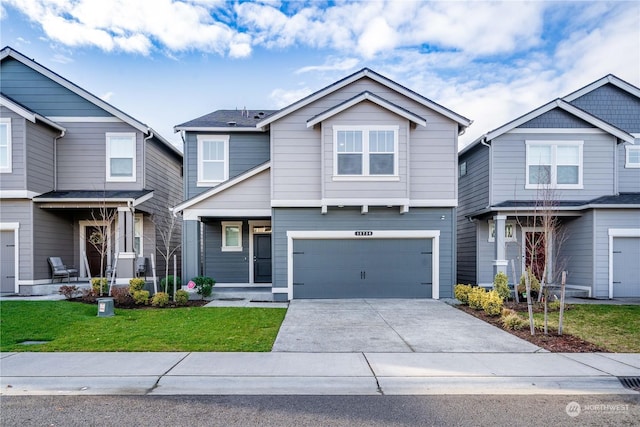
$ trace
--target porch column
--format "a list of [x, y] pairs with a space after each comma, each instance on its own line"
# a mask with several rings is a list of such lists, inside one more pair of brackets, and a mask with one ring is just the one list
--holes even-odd
[[493, 217], [495, 229], [495, 237], [494, 241], [495, 253], [495, 258], [493, 263], [494, 267], [494, 277], [498, 272], [502, 272], [506, 274], [508, 262], [505, 258], [505, 235], [506, 215], [496, 215]]
[[[185, 284], [187, 282], [192, 278], [200, 275], [200, 261], [201, 257], [200, 248], [200, 229], [201, 223], [197, 220], [183, 220], [182, 235], [182, 279]], [[164, 271], [159, 274], [164, 276]]]
[[128, 279], [134, 277], [135, 253], [133, 246], [134, 224], [132, 211], [127, 207], [119, 207], [118, 210], [118, 261], [116, 275], [117, 278]]

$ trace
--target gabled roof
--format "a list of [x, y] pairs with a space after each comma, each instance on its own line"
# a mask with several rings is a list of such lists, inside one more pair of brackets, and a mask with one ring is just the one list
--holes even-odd
[[270, 169], [271, 163], [272, 162], [268, 161], [247, 171], [200, 194], [189, 199], [170, 209], [175, 214], [181, 212], [190, 207], [211, 197], [248, 179], [266, 170]]
[[355, 105], [364, 101], [370, 101], [406, 119], [419, 125], [426, 126], [427, 120], [413, 113], [406, 109], [388, 101], [368, 91], [365, 91], [325, 111], [313, 117], [307, 121], [307, 127], [312, 127], [316, 124], [321, 122]]
[[277, 120], [319, 99], [363, 78], [369, 78], [437, 112], [459, 124], [461, 131], [470, 125], [472, 121], [438, 104], [403, 86], [367, 68], [363, 69], [332, 84], [288, 106], [282, 109], [257, 123], [256, 126], [260, 127], [264, 127]]
[[42, 122], [62, 132], [66, 132], [66, 129], [57, 123], [37, 113], [32, 111], [26, 107], [16, 101], [5, 95], [0, 92], [0, 105], [4, 106], [9, 109], [18, 114], [24, 118], [34, 123], [38, 121]]
[[241, 110], [218, 110], [181, 124], [174, 126], [174, 131], [221, 131], [225, 132], [234, 131], [264, 131], [256, 127], [256, 123], [274, 113], [277, 110], [259, 110], [249, 111], [245, 109]]
[[640, 98], [640, 88], [637, 87], [609, 73], [608, 75], [562, 98], [566, 101], [570, 102], [606, 84], [611, 84], [639, 98]]
[[43, 75], [90, 102], [99, 107], [145, 134], [152, 135], [181, 157], [182, 153], [172, 144], [147, 125], [137, 120], [120, 110], [96, 96], [47, 68], [10, 47], [6, 46], [0, 52], [0, 62], [8, 57], [16, 60], [28, 67]]

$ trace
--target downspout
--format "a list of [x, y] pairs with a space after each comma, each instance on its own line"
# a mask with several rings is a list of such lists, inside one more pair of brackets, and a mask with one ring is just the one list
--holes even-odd
[[53, 147], [53, 176], [54, 174], [53, 181], [53, 191], [57, 191], [57, 184], [58, 180], [57, 173], [57, 140], [62, 138], [66, 135], [66, 130], [62, 130], [59, 136], [58, 136], [54, 138]]
[[146, 187], [146, 166], [147, 168], [146, 161], [146, 145], [147, 141], [148, 141], [154, 137], [153, 129], [149, 128], [148, 127], [149, 136], [143, 139], [142, 156], [142, 166], [143, 164], [142, 171], [143, 171], [142, 188], [145, 189]]
[[493, 161], [492, 154], [491, 145], [486, 142], [486, 137], [487, 136], [483, 137], [480, 143], [485, 146], [489, 149], [489, 175], [488, 173], [489, 181], [489, 202], [487, 208], [488, 208], [492, 205], [493, 199], [492, 177], [493, 169]]

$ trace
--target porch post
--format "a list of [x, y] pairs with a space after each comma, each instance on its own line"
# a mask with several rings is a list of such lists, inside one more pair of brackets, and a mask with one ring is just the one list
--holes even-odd
[[119, 234], [118, 245], [118, 261], [116, 275], [117, 278], [128, 279], [134, 277], [135, 267], [135, 254], [133, 246], [134, 225], [133, 216], [130, 208], [126, 207], [118, 207], [118, 230]]
[[494, 267], [494, 277], [499, 272], [506, 273], [508, 262], [505, 258], [505, 235], [506, 215], [496, 215], [493, 217], [495, 229], [495, 237], [494, 241], [495, 253], [495, 258], [493, 263]]

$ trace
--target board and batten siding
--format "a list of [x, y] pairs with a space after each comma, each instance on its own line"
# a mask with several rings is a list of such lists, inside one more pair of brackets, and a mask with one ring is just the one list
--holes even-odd
[[[143, 134], [124, 122], [116, 123], [102, 123], [98, 122], [70, 123], [60, 122], [67, 130], [66, 135], [57, 142], [57, 158], [58, 190], [143, 190]], [[106, 134], [111, 132], [120, 133], [136, 133], [136, 182], [107, 182], [106, 177]]]
[[60, 132], [54, 130], [44, 126], [26, 121], [27, 129], [26, 159], [27, 169], [27, 190], [39, 193], [45, 193], [54, 189], [54, 139], [60, 135]]
[[26, 190], [26, 162], [25, 158], [26, 152], [26, 121], [23, 117], [4, 107], [0, 107], [0, 113], [3, 118], [10, 118], [11, 122], [11, 135], [12, 171], [9, 173], [0, 173], [0, 189], [5, 191], [10, 190]]
[[1, 61], [0, 72], [1, 76], [0, 89], [3, 93], [31, 110], [44, 116], [65, 117], [110, 117], [109, 113], [54, 81], [16, 60], [8, 57]]
[[[427, 127], [417, 126], [409, 131], [409, 171], [410, 199], [456, 199], [457, 192], [457, 123], [387, 87], [367, 78], [363, 78], [295, 111], [271, 124], [273, 200], [285, 200], [316, 201], [322, 198], [321, 180], [331, 178], [322, 176], [328, 169], [322, 170], [321, 125], [310, 129], [306, 127], [307, 120], [363, 92], [368, 91], [384, 99], [426, 119]], [[378, 106], [370, 109], [371, 117], [365, 118], [370, 123], [384, 124], [378, 119], [386, 117], [387, 111]], [[352, 108], [338, 116], [347, 117]], [[371, 188], [376, 188], [377, 182], [370, 182]], [[402, 193], [395, 197], [404, 197]]]
[[[455, 208], [411, 208], [406, 214], [399, 214], [398, 209], [384, 208], [370, 208], [368, 215], [362, 215], [359, 208], [330, 208], [327, 214], [322, 214], [319, 208], [274, 208], [272, 214], [273, 283], [274, 290], [278, 288], [287, 289], [287, 231], [299, 230], [330, 230], [335, 231], [350, 230], [440, 230], [440, 262], [439, 269], [440, 298], [453, 298], [453, 285], [455, 281]], [[274, 294], [274, 298], [282, 298], [284, 294]]]
[[[224, 252], [221, 250], [222, 246], [222, 227], [221, 220], [214, 220], [203, 223], [204, 231], [204, 244], [205, 248], [204, 263], [204, 274], [214, 279], [218, 283], [249, 283], [249, 228], [248, 221], [242, 221], [242, 250], [235, 252]], [[228, 219], [228, 221], [235, 221], [235, 219]]]
[[560, 189], [555, 191], [557, 197], [566, 200], [591, 200], [601, 196], [614, 194], [614, 160], [616, 143], [613, 136], [604, 133], [548, 134], [536, 134], [506, 133], [492, 141], [492, 188], [491, 201], [492, 205], [508, 200], [534, 200], [540, 197], [536, 189], [525, 189], [526, 179], [526, 148], [525, 141], [583, 141], [583, 189]]
[[[625, 167], [626, 161], [626, 147], [632, 145], [624, 143], [622, 143], [617, 145], [617, 154], [618, 160], [617, 164], [618, 176], [618, 192], [640, 192], [640, 168], [629, 168]], [[636, 146], [640, 144], [640, 137], [636, 141]]]
[[460, 157], [459, 164], [466, 163], [466, 175], [459, 177], [459, 203], [457, 211], [457, 275], [459, 283], [477, 284], [476, 264], [477, 260], [477, 222], [470, 221], [466, 216], [487, 207], [489, 202], [489, 148], [479, 145]]
[[[267, 133], [238, 133], [231, 132], [227, 133], [219, 133], [219, 135], [229, 135], [229, 180], [259, 165], [269, 161], [270, 157], [269, 136]], [[214, 135], [217, 133], [201, 132], [186, 132], [184, 151], [184, 163], [186, 166], [184, 172], [184, 191], [185, 199], [189, 199], [201, 193], [210, 189], [211, 187], [197, 187], [198, 171], [197, 144], [197, 135]]]

